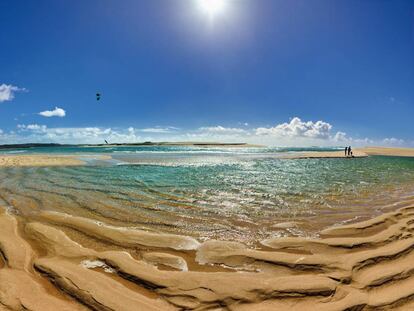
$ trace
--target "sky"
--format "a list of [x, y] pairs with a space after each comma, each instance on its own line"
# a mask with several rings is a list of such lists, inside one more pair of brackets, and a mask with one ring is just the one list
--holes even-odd
[[[377, 145], [414, 146], [414, 0], [390, 0], [132, 0], [115, 1], [109, 0], [68, 1], [64, 0], [0, 0], [0, 144], [32, 142], [87, 143], [149, 141], [203, 141], [248, 142], [279, 146], [331, 145]], [[96, 92], [101, 93], [101, 100], [96, 100]]]

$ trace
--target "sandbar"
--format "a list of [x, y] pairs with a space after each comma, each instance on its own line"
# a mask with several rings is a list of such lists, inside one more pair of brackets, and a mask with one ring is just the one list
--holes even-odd
[[90, 154], [74, 155], [56, 155], [36, 154], [20, 155], [0, 154], [0, 167], [42, 167], [71, 166], [80, 166], [85, 165], [87, 161], [98, 160], [110, 160], [113, 158], [109, 155]]
[[353, 149], [353, 156], [346, 156], [344, 150], [334, 151], [309, 152], [297, 153], [285, 156], [283, 158], [295, 159], [330, 158], [364, 158], [370, 156], [387, 156], [410, 157], [414, 157], [414, 148], [402, 148], [380, 147], [366, 147], [360, 148]]
[[61, 156], [39, 155], [0, 155], [0, 167], [28, 167], [51, 166], [76, 166], [85, 164], [84, 162], [77, 158], [73, 156]]

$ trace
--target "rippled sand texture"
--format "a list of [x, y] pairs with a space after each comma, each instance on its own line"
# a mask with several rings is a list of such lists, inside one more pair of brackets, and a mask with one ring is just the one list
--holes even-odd
[[414, 200], [403, 208], [365, 222], [324, 230], [320, 239], [286, 238], [264, 240], [262, 248], [252, 249], [240, 243], [209, 240], [201, 244], [193, 238], [109, 226], [88, 219], [55, 212], [41, 212], [36, 221], [16, 215], [12, 210], [0, 209], [0, 310], [219, 310], [409, 310], [414, 308], [414, 235]]

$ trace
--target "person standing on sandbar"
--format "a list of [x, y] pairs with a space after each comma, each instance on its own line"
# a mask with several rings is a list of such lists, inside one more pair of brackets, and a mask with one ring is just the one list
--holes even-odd
[[345, 156], [349, 155], [348, 154], [348, 147], [345, 147]]

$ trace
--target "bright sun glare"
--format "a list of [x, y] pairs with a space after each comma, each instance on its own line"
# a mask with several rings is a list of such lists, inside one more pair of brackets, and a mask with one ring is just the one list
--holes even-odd
[[225, 10], [226, 6], [226, 0], [198, 0], [201, 8], [204, 12], [210, 16], [215, 16], [221, 13]]

